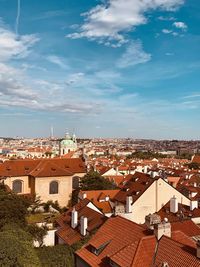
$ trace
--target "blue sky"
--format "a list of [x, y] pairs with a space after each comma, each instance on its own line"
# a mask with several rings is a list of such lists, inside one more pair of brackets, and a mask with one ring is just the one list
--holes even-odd
[[200, 29], [200, 4], [198, 0], [98, 0], [58, 0], [0, 0], [0, 136], [48, 136], [52, 125], [56, 136], [62, 136], [67, 128], [71, 132], [75, 131], [79, 137], [122, 137], [168, 139], [200, 139]]

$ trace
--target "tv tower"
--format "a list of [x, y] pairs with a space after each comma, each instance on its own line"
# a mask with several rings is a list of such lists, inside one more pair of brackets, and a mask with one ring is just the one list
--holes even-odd
[[54, 129], [52, 125], [51, 127], [51, 131], [50, 138], [53, 139], [54, 137]]

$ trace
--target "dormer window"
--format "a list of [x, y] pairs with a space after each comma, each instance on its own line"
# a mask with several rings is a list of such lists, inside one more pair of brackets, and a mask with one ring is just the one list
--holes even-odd
[[99, 256], [97, 255], [101, 255], [100, 254], [110, 242], [110, 240], [105, 243], [101, 245], [97, 248], [96, 248], [92, 246], [91, 247], [91, 252], [96, 255]]

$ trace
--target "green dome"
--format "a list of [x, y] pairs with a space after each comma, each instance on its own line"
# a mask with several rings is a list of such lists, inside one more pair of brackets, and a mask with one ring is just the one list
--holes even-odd
[[61, 145], [65, 146], [74, 145], [74, 144], [73, 140], [66, 139], [68, 140], [65, 139], [61, 141]]

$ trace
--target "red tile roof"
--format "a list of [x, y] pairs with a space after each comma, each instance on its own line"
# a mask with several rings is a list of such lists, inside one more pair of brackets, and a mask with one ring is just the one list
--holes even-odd
[[[86, 247], [78, 251], [77, 255], [82, 258], [89, 264], [92, 266], [108, 266], [106, 262], [107, 257], [111, 257], [125, 247], [132, 244], [137, 241], [142, 237], [145, 236], [145, 231], [143, 227], [135, 223], [125, 219], [119, 216], [115, 217], [109, 218], [104, 224], [97, 232], [94, 237], [90, 240]], [[107, 244], [103, 250], [98, 256], [89, 251], [89, 247], [93, 247], [97, 249], [101, 247], [103, 244]]]
[[[87, 232], [91, 233], [91, 232], [99, 227], [105, 222], [106, 218], [105, 216], [98, 212], [92, 209], [87, 206], [90, 202], [88, 199], [83, 199], [77, 204], [72, 208], [71, 208], [66, 212], [59, 217], [56, 221], [57, 225], [60, 227], [58, 231], [57, 229], [56, 235], [60, 237], [66, 244], [71, 245], [80, 240], [81, 240], [82, 237], [80, 233], [80, 218], [83, 216], [88, 218], [88, 223]], [[74, 207], [76, 211], [78, 211], [78, 225], [74, 230], [71, 226], [71, 213]]]
[[[158, 241], [154, 235], [147, 235], [150, 233], [140, 226], [119, 216], [108, 219], [107, 221], [97, 232], [87, 244], [83, 248], [76, 252], [76, 256], [80, 258], [90, 266], [94, 267], [98, 266], [105, 267], [111, 266], [110, 263], [114, 264], [121, 267], [147, 267], [151, 266], [156, 267], [161, 267], [164, 262], [168, 263], [170, 267], [186, 267], [190, 266], [195, 267], [200, 266], [200, 261], [196, 256], [196, 243], [181, 231], [174, 231], [171, 238], [164, 236]], [[177, 229], [178, 225], [176, 225]]]
[[149, 186], [153, 183], [155, 179], [153, 179], [147, 174], [136, 172], [132, 177], [123, 187], [120, 191], [114, 198], [116, 201], [124, 203], [126, 202], [126, 197], [128, 196], [132, 196], [133, 200], [133, 203], [142, 195]]
[[178, 203], [178, 211], [179, 212], [175, 213], [170, 212], [170, 201], [168, 202], [156, 213], [161, 217], [162, 221], [165, 217], [166, 218], [170, 221], [168, 222], [176, 222], [180, 221], [189, 220], [193, 218], [200, 217], [200, 210], [199, 208], [195, 208], [195, 209], [191, 211], [189, 206], [184, 205], [180, 203]]
[[198, 236], [199, 235], [200, 237], [200, 227], [197, 225], [191, 220], [186, 220], [184, 221], [179, 221], [171, 223], [171, 225], [172, 231], [176, 231], [179, 230], [183, 232], [185, 234], [190, 237], [194, 236]]
[[37, 177], [36, 175], [44, 175], [44, 177], [53, 175], [54, 177], [56, 172], [58, 176], [62, 176], [71, 175], [75, 173], [85, 173], [86, 171], [86, 167], [84, 162], [79, 158], [73, 158], [67, 159], [58, 158], [54, 159], [48, 159], [26, 160], [28, 159], [22, 160], [12, 160], [6, 161], [2, 164], [0, 164], [0, 177], [24, 176], [33, 175]]
[[[114, 196], [120, 191], [118, 190], [93, 190], [91, 191], [82, 191], [78, 194], [83, 195], [84, 193], [86, 194], [86, 198], [88, 199], [97, 207], [104, 213], [111, 213], [112, 211], [112, 207], [110, 203], [110, 199], [114, 198]], [[106, 197], [109, 197], [109, 199], [107, 202]]]

